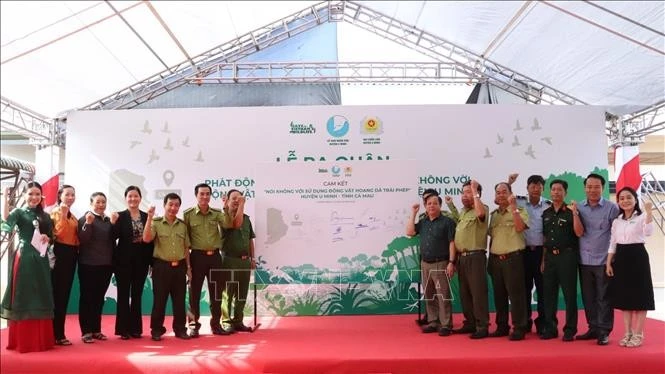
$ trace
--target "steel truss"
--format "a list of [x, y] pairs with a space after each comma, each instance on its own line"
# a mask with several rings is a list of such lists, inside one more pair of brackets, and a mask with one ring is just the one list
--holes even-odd
[[[201, 84], [266, 83], [369, 82], [408, 84], [476, 83], [486, 82], [535, 104], [559, 104], [578, 105], [587, 103], [454, 44], [442, 38], [370, 9], [354, 1], [323, 1], [218, 46], [82, 108], [88, 110], [130, 109], [186, 84]], [[430, 63], [406, 62], [397, 63], [291, 62], [237, 63], [240, 59], [319, 26], [326, 22], [347, 22], [426, 55], [438, 61]], [[664, 127], [662, 115], [665, 110], [662, 102], [634, 114], [623, 120], [611, 114], [607, 116], [607, 136], [614, 142], [638, 141], [645, 135]], [[64, 144], [64, 122], [56, 120], [51, 125], [51, 131], [46, 131], [42, 126], [37, 132], [30, 126], [19, 126], [25, 135], [39, 143]], [[3, 127], [5, 127], [5, 110], [3, 110]], [[39, 118], [43, 126], [46, 120]]]
[[48, 145], [64, 145], [64, 132], [57, 132], [53, 121], [42, 115], [20, 105], [4, 97], [1, 97], [1, 104], [2, 109], [0, 122], [2, 129], [15, 132], [29, 139], [30, 144], [39, 146]]
[[619, 118], [615, 116], [608, 118], [608, 136], [612, 146], [640, 143], [644, 142], [645, 136], [654, 132], [665, 129], [665, 99], [655, 104], [626, 116]]
[[214, 66], [207, 77], [201, 78], [187, 78], [188, 82], [197, 84], [214, 83], [218, 84], [229, 83], [314, 83], [331, 82], [354, 83], [407, 83], [419, 84], [430, 83], [439, 84], [444, 83], [469, 84], [481, 82], [476, 78], [471, 78], [459, 70], [458, 64], [450, 62], [417, 63], [411, 62], [390, 63], [380, 62], [305, 62], [281, 63], [267, 62], [263, 63], [219, 63]]

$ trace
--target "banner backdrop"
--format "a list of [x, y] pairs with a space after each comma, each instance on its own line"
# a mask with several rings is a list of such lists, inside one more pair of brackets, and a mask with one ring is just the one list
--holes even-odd
[[[343, 251], [334, 256], [327, 248], [334, 243], [334, 230], [324, 234], [297, 224], [309, 216], [333, 220], [333, 209], [315, 198], [306, 198], [307, 190], [339, 188], [343, 191], [334, 200], [343, 201], [344, 186], [324, 186], [324, 182], [345, 179], [331, 177], [336, 169], [342, 177], [348, 169], [361, 195], [366, 194], [352, 211], [357, 234], [370, 227], [375, 212], [364, 212], [361, 206], [385, 207], [381, 219], [390, 219], [393, 208], [403, 222], [424, 188], [435, 188], [443, 195], [451, 195], [458, 206], [463, 183], [473, 177], [484, 186], [483, 201], [493, 209], [493, 186], [513, 172], [521, 173], [513, 192], [526, 194], [526, 178], [531, 174], [541, 174], [548, 181], [559, 177], [569, 182], [568, 200], [584, 198], [583, 178], [592, 171], [607, 176], [607, 146], [604, 134], [604, 116], [601, 108], [580, 106], [458, 105], [448, 106], [430, 105], [422, 106], [330, 106], [170, 109], [78, 112], [69, 114], [65, 180], [77, 188], [77, 201], [73, 210], [79, 217], [87, 208], [89, 195], [96, 190], [108, 194], [110, 211], [125, 208], [123, 192], [127, 185], [138, 185], [143, 191], [143, 209], [156, 204], [158, 215], [163, 211], [161, 198], [168, 192], [178, 192], [184, 200], [182, 210], [195, 204], [193, 185], [204, 181], [213, 186], [212, 205], [221, 207], [221, 196], [232, 187], [241, 191], [249, 198], [246, 207], [257, 233], [257, 255], [261, 256], [255, 281], [266, 284], [261, 305], [276, 315], [413, 312], [415, 296], [413, 270], [418, 268], [418, 239], [403, 237], [404, 229], [395, 224], [392, 238], [381, 238], [383, 250], [362, 251], [363, 245], [352, 246], [357, 252]], [[280, 230], [280, 222], [301, 239], [287, 242], [292, 251], [271, 251], [277, 243], [270, 237]], [[324, 270], [341, 274], [324, 283], [319, 275], [315, 281], [301, 275]], [[279, 255], [288, 253], [321, 255], [296, 263], [297, 255], [289, 259]], [[266, 193], [266, 190], [295, 190], [291, 193]], [[344, 236], [344, 241], [361, 240], [357, 237]], [[312, 284], [328, 283], [313, 289]], [[287, 301], [290, 290], [295, 296]]]

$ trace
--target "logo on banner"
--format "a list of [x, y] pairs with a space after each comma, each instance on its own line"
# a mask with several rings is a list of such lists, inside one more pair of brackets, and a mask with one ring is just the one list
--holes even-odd
[[339, 115], [334, 115], [328, 119], [327, 124], [327, 130], [330, 135], [336, 138], [340, 138], [347, 134], [349, 130], [350, 126], [347, 118], [343, 116]]
[[363, 119], [361, 123], [361, 127], [360, 128], [361, 134], [375, 135], [379, 135], [383, 133], [383, 126], [382, 122], [380, 118], [375, 116], [368, 116]]
[[340, 176], [341, 170], [341, 168], [339, 166], [335, 165], [331, 167], [331, 172], [334, 177], [336, 177]]
[[292, 121], [291, 121], [290, 125], [290, 129], [289, 133], [292, 134], [312, 134], [316, 133], [316, 129], [314, 125], [310, 123], [309, 124], [299, 123]]
[[351, 166], [348, 166], [344, 167], [344, 172], [345, 176], [350, 177], [352, 174], [352, 168]]
[[383, 122], [379, 117], [375, 116], [367, 116], [360, 122], [360, 133], [365, 136], [363, 139], [363, 144], [381, 144], [381, 137], [377, 137], [383, 133]]

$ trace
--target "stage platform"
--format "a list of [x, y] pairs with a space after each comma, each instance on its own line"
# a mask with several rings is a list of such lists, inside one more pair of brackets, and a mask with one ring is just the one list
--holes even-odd
[[[112, 335], [115, 316], [103, 316], [103, 332], [110, 336], [108, 341], [85, 344], [80, 341], [77, 315], [69, 315], [67, 321], [67, 335], [74, 344], [44, 352], [21, 354], [6, 350], [7, 329], [1, 331], [0, 369], [3, 374], [16, 373], [168, 373], [235, 372], [301, 373], [564, 373], [665, 373], [665, 322], [648, 319], [646, 327], [646, 338], [643, 347], [633, 349], [618, 347], [618, 341], [623, 333], [621, 314], [616, 312], [616, 328], [608, 346], [598, 346], [595, 341], [577, 341], [565, 343], [559, 339], [542, 341], [534, 334], [528, 334], [525, 341], [512, 342], [505, 338], [470, 339], [465, 335], [439, 336], [435, 334], [422, 334], [415, 323], [416, 315], [380, 316], [344, 316], [261, 318], [262, 326], [254, 333], [242, 333], [229, 336], [214, 336], [204, 327], [200, 338], [186, 341], [175, 338], [170, 331], [161, 342], [152, 342], [146, 332], [143, 338], [124, 341]], [[580, 331], [586, 330], [584, 314], [580, 311]], [[461, 315], [455, 314], [455, 327], [461, 325]], [[144, 326], [149, 326], [149, 318], [144, 316]]]

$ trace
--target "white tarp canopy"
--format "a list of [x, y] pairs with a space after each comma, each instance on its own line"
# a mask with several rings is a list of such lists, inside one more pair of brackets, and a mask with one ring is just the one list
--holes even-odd
[[[111, 1], [107, 2], [72, 1], [25, 2], [1, 1], [1, 95], [51, 118], [66, 110], [83, 107], [139, 81], [250, 31], [317, 3], [308, 1], [268, 2]], [[661, 1], [591, 2], [587, 1], [561, 2], [516, 1], [512, 2], [398, 1], [360, 1], [361, 5], [426, 31], [496, 63], [587, 103], [612, 108], [615, 114], [625, 114], [661, 101], [665, 99], [665, 3]], [[340, 48], [354, 40], [344, 39], [338, 34]], [[357, 47], [371, 53], [372, 45]]]

